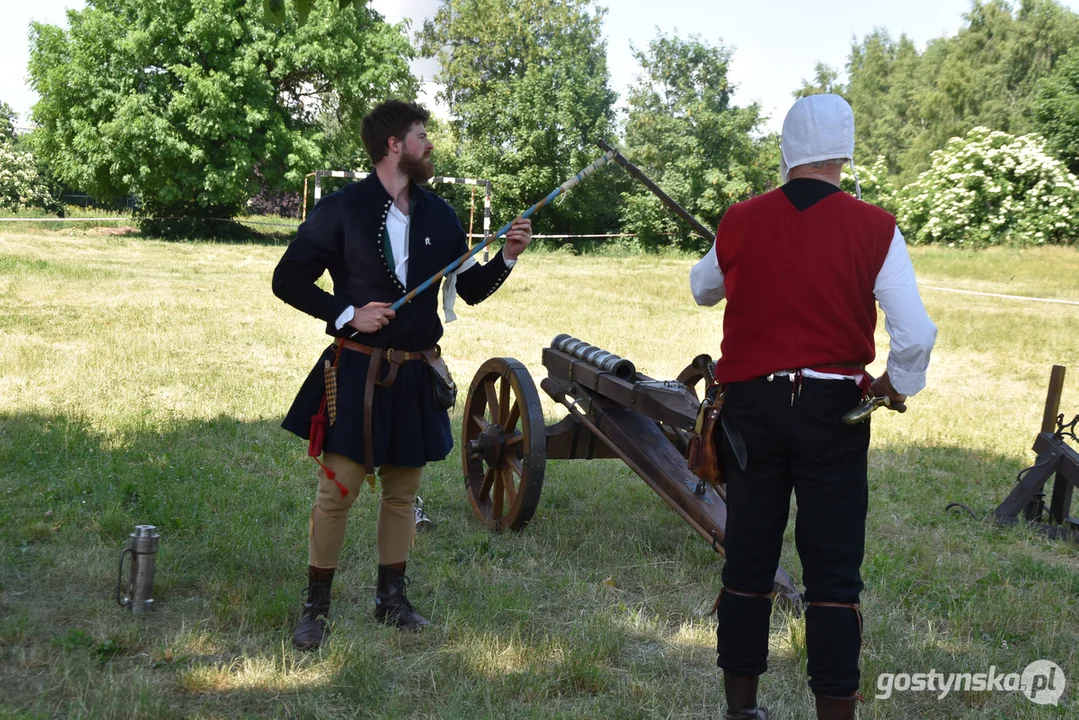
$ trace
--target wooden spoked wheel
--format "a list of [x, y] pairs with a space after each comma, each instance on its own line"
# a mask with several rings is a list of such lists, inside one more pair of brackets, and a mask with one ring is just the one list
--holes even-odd
[[464, 408], [462, 440], [462, 457], [466, 491], [475, 516], [494, 530], [524, 528], [532, 517], [538, 504], [543, 482], [546, 457], [545, 425], [538, 392], [526, 368], [519, 361], [509, 358], [492, 358], [481, 365], [470, 386]]

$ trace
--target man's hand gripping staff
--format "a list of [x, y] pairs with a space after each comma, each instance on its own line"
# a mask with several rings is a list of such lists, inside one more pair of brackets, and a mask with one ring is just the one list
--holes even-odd
[[[361, 308], [357, 308], [352, 319], [346, 324], [359, 332], [368, 334], [373, 333], [386, 326], [395, 318], [395, 312], [390, 303], [378, 302], [371, 302]], [[505, 241], [504, 255], [507, 260], [515, 260], [527, 247], [531, 240], [531, 232], [530, 221], [526, 218], [518, 217], [511, 224], [505, 236]]]

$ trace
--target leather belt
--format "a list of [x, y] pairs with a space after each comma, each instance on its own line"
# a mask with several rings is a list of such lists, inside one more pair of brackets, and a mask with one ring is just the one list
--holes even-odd
[[[338, 338], [334, 341], [341, 348], [369, 355], [370, 359], [364, 393], [364, 459], [366, 479], [373, 489], [375, 484], [372, 422], [374, 392], [375, 388], [387, 388], [395, 381], [400, 366], [406, 362], [421, 360], [431, 363], [441, 355], [439, 346], [420, 351], [402, 351], [389, 348], [376, 348], [342, 338]], [[390, 367], [385, 377], [379, 378], [383, 359], [389, 363]]]
[[855, 363], [837, 362], [796, 369], [778, 370], [762, 377], [771, 383], [778, 377], [787, 376], [792, 383], [791, 398], [791, 403], [793, 407], [796, 396], [800, 396], [801, 388], [805, 370], [823, 374], [831, 374], [845, 376], [856, 382], [865, 397], [872, 397], [872, 378], [865, 371], [865, 363]]
[[795, 368], [776, 370], [762, 377], [789, 375], [793, 375], [805, 370], [809, 370], [820, 373], [840, 374], [849, 376], [855, 374], [855, 372], [864, 372], [866, 367], [865, 363], [829, 363], [801, 368]]

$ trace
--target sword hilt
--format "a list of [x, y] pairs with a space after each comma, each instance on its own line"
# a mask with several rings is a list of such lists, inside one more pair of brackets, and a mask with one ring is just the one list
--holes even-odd
[[869, 418], [871, 414], [881, 407], [886, 407], [890, 410], [901, 413], [906, 412], [907, 408], [906, 404], [901, 401], [892, 401], [888, 396], [878, 396], [867, 399], [851, 410], [846, 413], [842, 418], [842, 422], [847, 425], [854, 425], [863, 422]]

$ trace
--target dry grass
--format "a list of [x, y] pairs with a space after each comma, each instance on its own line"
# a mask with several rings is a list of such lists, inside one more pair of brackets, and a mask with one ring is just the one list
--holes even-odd
[[[709, 608], [718, 588], [721, 561], [625, 467], [612, 461], [550, 462], [539, 512], [523, 534], [491, 535], [471, 519], [456, 455], [428, 469], [422, 494], [439, 527], [420, 537], [411, 567], [414, 600], [436, 623], [421, 637], [399, 635], [372, 623], [374, 504], [366, 495], [356, 505], [335, 598], [335, 638], [321, 654], [299, 655], [287, 643], [299, 606], [314, 472], [301, 444], [276, 425], [325, 340], [319, 323], [280, 304], [268, 289], [281, 246], [159, 242], [133, 237], [0, 230], [0, 715], [95, 717], [716, 717], [722, 712]], [[866, 562], [864, 692], [871, 697], [880, 672], [1018, 671], [1037, 658], [1052, 659], [1076, 682], [1079, 553], [1072, 544], [1054, 543], [1020, 529], [999, 529], [942, 509], [952, 499], [986, 512], [1002, 500], [1031, 456], [1051, 364], [1071, 366], [1063, 409], [1079, 412], [1079, 308], [926, 292], [923, 297], [941, 332], [929, 384], [905, 416], [879, 416], [871, 456], [872, 497]], [[569, 332], [629, 358], [652, 377], [673, 378], [696, 353], [718, 350], [722, 311], [694, 307], [685, 284], [691, 258], [530, 254], [505, 288], [483, 306], [462, 309], [442, 344], [462, 385], [488, 356], [516, 356], [541, 378], [540, 350], [556, 333]], [[987, 291], [1079, 299], [1079, 252], [1057, 249], [963, 253], [918, 248], [913, 253], [923, 283]], [[862, 718], [1069, 717], [1079, 706], [1071, 684], [1060, 708], [1046, 710], [1010, 694], [954, 695], [942, 701], [909, 693], [862, 706]], [[118, 550], [135, 523], [155, 523], [162, 532], [155, 616], [137, 619], [119, 610], [111, 596]], [[783, 718], [810, 718], [801, 620], [774, 616], [772, 668], [763, 685], [764, 700]], [[797, 558], [789, 548], [783, 563], [798, 576]], [[549, 420], [561, 416], [545, 401]]]

